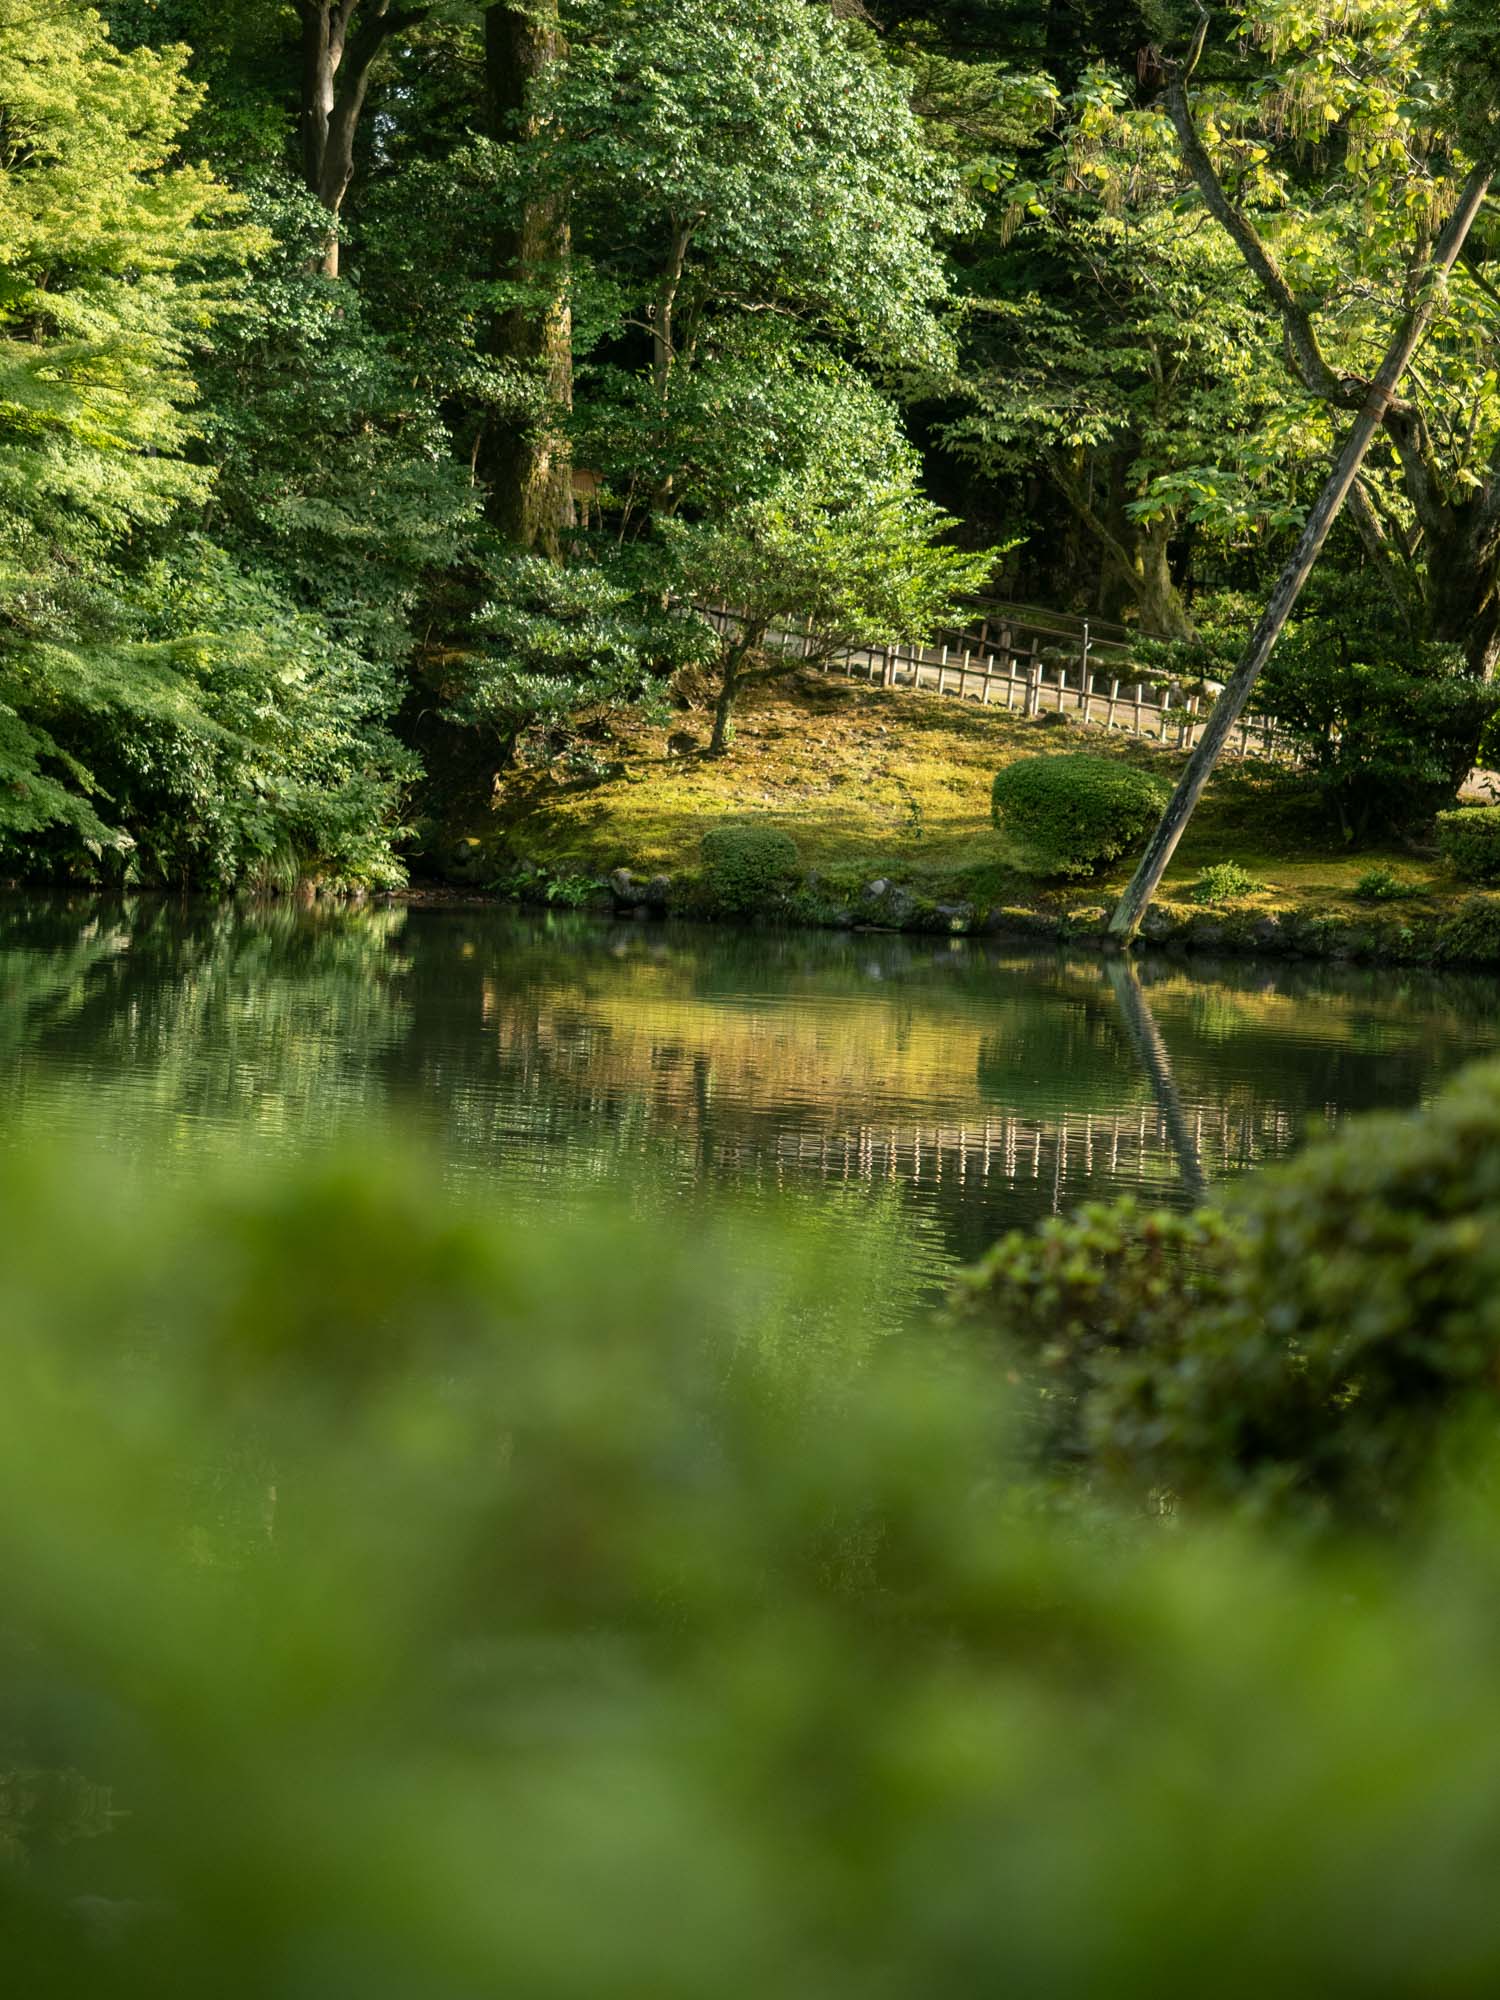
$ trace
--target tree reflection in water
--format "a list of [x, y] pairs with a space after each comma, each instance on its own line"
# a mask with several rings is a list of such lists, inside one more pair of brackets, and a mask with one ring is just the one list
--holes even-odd
[[164, 1151], [184, 1168], [211, 1150], [298, 1148], [340, 1137], [373, 1116], [400, 1119], [449, 1177], [494, 1177], [514, 1202], [556, 1203], [591, 1187], [627, 1188], [642, 1203], [776, 1202], [842, 1230], [895, 1231], [932, 1280], [1002, 1231], [1088, 1197], [1128, 1192], [1173, 1203], [1296, 1146], [1307, 1131], [1359, 1108], [1412, 1103], [1496, 1039], [1493, 982], [1386, 969], [1144, 960], [1138, 968], [1064, 951], [877, 934], [779, 933], [629, 925], [492, 910], [246, 906], [65, 899], [12, 901], [0, 908], [0, 1049], [12, 1104], [126, 1152]]

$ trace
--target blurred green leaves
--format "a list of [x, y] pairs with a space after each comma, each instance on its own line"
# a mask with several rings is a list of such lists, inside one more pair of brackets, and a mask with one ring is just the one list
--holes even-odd
[[[0, 1772], [0, 1915], [17, 1992], [137, 1995], [818, 1995], [1038, 1992], [1481, 1992], [1500, 1968], [1494, 1492], [1474, 1478], [1435, 1531], [1413, 1528], [1378, 1552], [1276, 1550], [1244, 1527], [1106, 1516], [1020, 1478], [992, 1360], [949, 1336], [809, 1343], [806, 1301], [829, 1296], [829, 1260], [740, 1225], [683, 1244], [619, 1217], [544, 1226], [433, 1194], [421, 1164], [367, 1144], [354, 1156], [166, 1192], [71, 1158], [10, 1155], [0, 1169], [6, 1232], [0, 1414]], [[1277, 1196], [1281, 1216], [1308, 1210], [1312, 1163]], [[1435, 1163], [1442, 1131], [1414, 1122], [1406, 1145]]]

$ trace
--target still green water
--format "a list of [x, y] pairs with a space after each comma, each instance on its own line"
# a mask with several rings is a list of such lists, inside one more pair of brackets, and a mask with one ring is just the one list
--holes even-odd
[[195, 905], [142, 901], [23, 900], [0, 903], [0, 1060], [8, 1144], [49, 1133], [182, 1173], [244, 1151], [277, 1154], [391, 1125], [453, 1183], [494, 1182], [510, 1204], [539, 1213], [600, 1187], [643, 1207], [665, 1203], [688, 1226], [727, 1197], [884, 1241], [929, 1285], [1006, 1229], [1094, 1197], [1133, 1192], [1172, 1203], [1280, 1157], [1353, 1110], [1415, 1104], [1500, 1036], [1494, 981], [1387, 969], [1144, 960], [1134, 975], [1093, 955], [871, 934], [759, 933], [474, 910]]

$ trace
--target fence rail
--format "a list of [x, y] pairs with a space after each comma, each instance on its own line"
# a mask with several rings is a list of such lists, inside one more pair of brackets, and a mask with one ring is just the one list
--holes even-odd
[[[822, 658], [810, 629], [774, 625], [766, 634], [766, 646], [824, 672], [842, 674], [888, 688], [918, 689], [1003, 708], [1029, 718], [1052, 712], [1072, 714], [1098, 725], [1186, 750], [1196, 745], [1219, 689], [1215, 682], [1184, 684], [1141, 675], [1125, 642], [1093, 639], [1086, 620], [1080, 632], [1069, 632], [993, 607], [975, 627], [945, 635], [934, 645], [901, 644], [885, 648], [853, 647]], [[1275, 718], [1246, 714], [1238, 724], [1229, 747], [1233, 755], [1289, 759], [1296, 751]], [[695, 606], [721, 633], [742, 622], [742, 615], [728, 606]]]

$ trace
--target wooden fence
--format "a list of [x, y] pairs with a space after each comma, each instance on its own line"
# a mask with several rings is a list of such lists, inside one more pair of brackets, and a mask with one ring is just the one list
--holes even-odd
[[[1093, 724], [1185, 749], [1195, 746], [1219, 690], [1217, 682], [1183, 683], [1142, 676], [1124, 641], [1095, 639], [1086, 620], [1075, 632], [1038, 622], [1031, 615], [994, 605], [971, 629], [945, 634], [935, 645], [902, 644], [886, 648], [850, 648], [822, 658], [811, 630], [776, 626], [767, 633], [767, 648], [800, 658], [820, 671], [847, 675], [889, 688], [919, 689], [1003, 708], [1028, 718], [1055, 711], [1075, 715]], [[1296, 753], [1275, 718], [1246, 714], [1229, 745], [1232, 754], [1287, 759]], [[694, 607], [722, 632], [741, 621], [741, 614], [727, 606], [699, 606]]]

